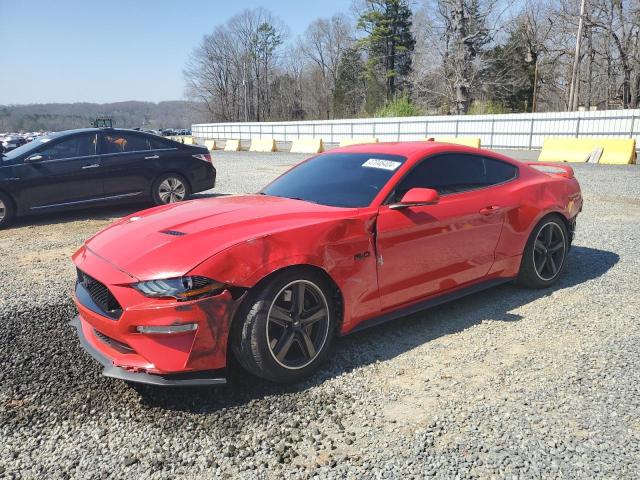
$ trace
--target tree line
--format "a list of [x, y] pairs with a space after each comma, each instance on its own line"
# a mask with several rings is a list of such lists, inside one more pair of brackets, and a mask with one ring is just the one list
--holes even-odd
[[404, 116], [426, 114], [451, 114], [556, 111], [599, 108], [636, 108], [640, 103], [640, 0], [548, 0], [515, 2], [507, 0], [426, 0], [419, 4], [405, 0], [355, 0], [353, 10], [314, 20], [302, 35], [292, 39], [284, 22], [266, 8], [246, 10], [213, 29], [193, 51], [184, 71], [188, 97], [201, 104], [208, 121], [259, 121], [346, 118], [373, 116]]
[[0, 132], [41, 131], [57, 131], [69, 129], [90, 127], [92, 122], [98, 117], [105, 116], [112, 118], [116, 127], [153, 129], [166, 128], [190, 128], [191, 124], [207, 120], [200, 105], [185, 101], [170, 101], [155, 103], [149, 102], [128, 101], [102, 104], [90, 103], [64, 103], [0, 106]]

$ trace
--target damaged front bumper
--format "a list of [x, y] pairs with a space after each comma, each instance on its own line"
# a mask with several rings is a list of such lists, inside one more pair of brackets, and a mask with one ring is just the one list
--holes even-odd
[[127, 370], [113, 364], [112, 360], [107, 357], [91, 344], [87, 338], [85, 328], [91, 327], [78, 315], [71, 320], [70, 325], [74, 327], [83, 348], [88, 353], [104, 367], [102, 374], [107, 377], [138, 383], [162, 386], [201, 386], [222, 385], [226, 384], [226, 379], [217, 375], [215, 371], [202, 371], [168, 374], [155, 374], [139, 371]]
[[156, 385], [218, 385], [226, 383], [224, 376], [227, 360], [228, 338], [231, 320], [245, 293], [226, 289], [216, 295], [188, 301], [147, 297], [131, 286], [135, 278], [84, 248], [74, 256], [74, 262], [78, 268], [78, 278], [74, 294], [74, 300], [79, 314], [72, 322], [84, 349], [104, 366], [103, 375], [123, 380]]

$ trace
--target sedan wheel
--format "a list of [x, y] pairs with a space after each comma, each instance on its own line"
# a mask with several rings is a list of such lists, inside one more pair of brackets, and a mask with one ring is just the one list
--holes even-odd
[[336, 291], [323, 273], [304, 267], [295, 267], [278, 272], [249, 291], [238, 312], [232, 326], [230, 342], [235, 356], [244, 368], [255, 375], [268, 380], [284, 383], [295, 382], [307, 377], [318, 368], [329, 352], [334, 335], [336, 318], [335, 305]]
[[0, 192], [0, 229], [10, 224], [13, 219], [15, 215], [15, 210], [14, 205], [10, 199]]
[[181, 201], [185, 198], [186, 194], [186, 189], [184, 184], [178, 178], [169, 177], [162, 182], [159, 187], [159, 196], [163, 203], [173, 203]]
[[275, 361], [283, 367], [290, 369], [298, 369], [303, 368], [313, 362], [326, 342], [329, 326], [329, 314], [327, 301], [319, 287], [311, 282], [304, 280], [297, 280], [282, 288], [272, 303], [267, 317], [266, 328], [269, 349]]
[[155, 181], [152, 189], [153, 199], [156, 205], [163, 205], [180, 202], [184, 200], [189, 196], [190, 192], [189, 186], [186, 180], [181, 176], [177, 174], [166, 174]]

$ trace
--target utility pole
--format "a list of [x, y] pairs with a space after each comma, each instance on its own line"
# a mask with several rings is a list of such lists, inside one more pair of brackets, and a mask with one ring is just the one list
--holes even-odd
[[244, 121], [247, 122], [248, 120], [248, 114], [247, 93], [247, 76], [246, 61], [247, 60], [243, 61], [243, 75], [242, 82], [244, 93]]
[[585, 6], [586, 0], [581, 0], [580, 13], [574, 58], [571, 77], [570, 93], [569, 94], [568, 110], [570, 111], [574, 110], [574, 103], [577, 103], [576, 86], [578, 79], [578, 70], [580, 53], [583, 25]]
[[533, 90], [532, 107], [531, 112], [534, 113], [536, 112], [537, 102], [538, 79], [538, 68], [539, 62], [538, 57], [537, 55], [535, 60], [534, 79], [534, 85]]

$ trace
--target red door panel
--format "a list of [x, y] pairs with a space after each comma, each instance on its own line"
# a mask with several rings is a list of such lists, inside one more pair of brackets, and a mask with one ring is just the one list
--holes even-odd
[[415, 301], [478, 279], [486, 275], [491, 267], [504, 220], [506, 210], [496, 201], [488, 201], [487, 189], [445, 196], [435, 205], [392, 210], [386, 206], [380, 207], [377, 226], [378, 269], [382, 308], [386, 309]]

